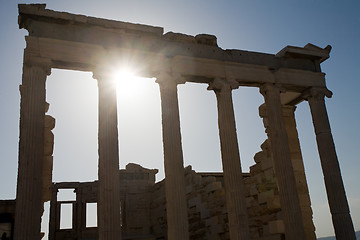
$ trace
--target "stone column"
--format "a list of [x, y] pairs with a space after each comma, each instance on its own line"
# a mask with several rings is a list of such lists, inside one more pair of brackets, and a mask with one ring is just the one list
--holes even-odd
[[356, 238], [346, 196], [336, 152], [331, 130], [324, 99], [324, 96], [331, 97], [332, 93], [326, 89], [317, 88], [313, 88], [304, 94], [309, 103], [318, 147], [318, 150], [321, 162], [330, 210], [332, 215], [333, 224], [335, 231], [336, 239], [343, 240], [355, 240]]
[[214, 90], [217, 98], [219, 134], [220, 136], [221, 150], [226, 198], [226, 204], [228, 215], [230, 239], [233, 240], [246, 240], [250, 239], [249, 227], [245, 196], [245, 192], [242, 174], [237, 136], [236, 131], [235, 119], [231, 91], [239, 86], [236, 81], [228, 81], [219, 79], [215, 79], [209, 86], [208, 90]]
[[316, 240], [315, 229], [314, 225], [310, 198], [305, 172], [298, 134], [295, 117], [295, 106], [283, 105], [282, 107], [283, 113], [283, 117], [287, 134], [288, 139], [292, 165], [293, 167], [295, 177], [302, 216], [306, 236], [306, 240]]
[[261, 87], [260, 91], [264, 97], [267, 111], [269, 130], [268, 134], [273, 155], [275, 172], [278, 182], [281, 207], [282, 207], [282, 214], [285, 226], [285, 231], [286, 239], [297, 240], [301, 240], [306, 239], [303, 224], [300, 205], [297, 193], [296, 185], [289, 147], [288, 140], [282, 113], [282, 108], [280, 100], [280, 88], [272, 84], [265, 84]]
[[181, 138], [179, 112], [177, 90], [177, 86], [179, 78], [167, 73], [161, 73], [157, 80], [160, 88], [162, 115], [163, 143], [164, 156], [165, 174], [165, 183], [166, 205], [167, 212], [168, 240], [189, 240], [188, 223], [188, 216], [185, 189], [183, 158]]
[[[80, 184], [75, 188], [76, 198], [76, 202], [74, 208], [75, 210], [76, 208], [76, 215], [72, 217], [76, 217], [75, 218], [76, 225], [75, 223], [76, 229], [73, 227], [77, 234], [77, 237], [81, 239], [82, 237], [82, 229], [84, 228], [82, 220], [83, 218], [84, 213], [83, 210], [83, 205], [87, 203], [83, 202], [82, 201], [82, 185]], [[86, 223], [86, 218], [85, 220], [85, 225]]]
[[20, 87], [21, 98], [20, 111], [20, 129], [19, 154], [16, 205], [14, 239], [17, 240], [40, 240], [41, 218], [43, 210], [42, 191], [44, 147], [45, 94], [45, 84], [47, 76], [50, 74], [50, 66], [49, 62], [40, 60], [32, 61], [28, 59], [23, 66], [22, 84]]
[[93, 77], [98, 80], [99, 104], [98, 155], [99, 153], [98, 172], [99, 187], [98, 198], [98, 202], [97, 206], [98, 210], [98, 224], [99, 240], [121, 240], [120, 210], [119, 165], [118, 131], [117, 122], [117, 108], [116, 85], [109, 74], [101, 72], [95, 72]]
[[57, 215], [57, 200], [58, 188], [53, 183], [51, 190], [50, 210], [49, 219], [49, 228], [48, 239], [50, 240], [54, 240], [56, 236], [55, 235], [56, 229], [58, 225], [57, 220], [58, 222], [59, 217]]

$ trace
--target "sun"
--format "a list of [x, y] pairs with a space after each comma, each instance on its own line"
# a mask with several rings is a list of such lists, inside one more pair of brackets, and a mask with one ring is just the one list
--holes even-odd
[[117, 91], [118, 100], [120, 98], [132, 99], [130, 98], [138, 97], [142, 90], [141, 77], [135, 75], [135, 71], [133, 69], [129, 68], [120, 68], [113, 72], [113, 78]]
[[135, 78], [135, 75], [133, 70], [129, 68], [122, 68], [124, 69], [114, 70], [112, 78], [113, 76], [114, 81], [118, 82], [125, 81], [130, 79]]

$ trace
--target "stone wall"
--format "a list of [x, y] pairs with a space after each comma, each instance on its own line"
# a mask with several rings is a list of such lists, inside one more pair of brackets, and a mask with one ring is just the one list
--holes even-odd
[[[281, 240], [285, 239], [285, 234], [284, 224], [282, 220], [278, 186], [274, 170], [272, 156], [269, 146], [269, 140], [265, 140], [261, 147], [261, 151], [254, 155], [255, 164], [250, 167], [250, 173], [243, 174], [245, 184], [247, 209], [248, 211], [251, 239], [268, 240]], [[186, 190], [188, 209], [190, 240], [229, 240], [227, 213], [225, 202], [225, 192], [222, 173], [197, 173], [189, 166], [185, 168]], [[159, 239], [167, 239], [165, 187], [164, 181], [156, 183], [153, 187], [150, 212], [151, 226], [151, 233]], [[309, 195], [306, 198], [301, 190], [305, 187], [297, 181], [300, 185], [299, 192], [302, 209], [310, 209]], [[314, 227], [310, 229], [305, 227], [308, 240], [315, 239]], [[312, 218], [306, 218], [305, 226], [313, 226]]]
[[[43, 170], [42, 174], [43, 176], [42, 197], [44, 202], [50, 201], [51, 197], [52, 174], [53, 170], [53, 157], [54, 135], [52, 131], [53, 128], [54, 130], [55, 124], [55, 120], [56, 119], [51, 116], [46, 114], [45, 116], [44, 137], [44, 149]], [[45, 103], [45, 112], [47, 112], [49, 107], [49, 103]]]
[[[125, 169], [120, 169], [120, 188], [122, 219], [122, 235], [129, 239], [148, 239], [156, 240], [167, 239], [166, 201], [165, 196], [165, 180], [155, 183], [156, 169], [147, 169], [135, 164], [128, 164]], [[264, 240], [281, 240], [285, 239], [277, 181], [275, 174], [269, 140], [265, 140], [261, 147], [261, 151], [254, 155], [255, 164], [250, 167], [250, 173], [243, 173], [246, 195], [246, 201], [249, 219], [251, 239]], [[189, 165], [185, 170], [186, 194], [188, 208], [189, 230], [190, 240], [229, 240], [229, 234], [223, 173], [196, 173]], [[92, 183], [75, 183], [68, 185], [64, 183], [55, 184], [58, 187], [72, 187], [76, 189], [78, 206], [85, 202], [95, 202], [97, 198], [97, 182]], [[299, 178], [301, 172], [297, 167], [296, 172], [300, 203], [305, 212], [311, 209], [308, 194], [304, 191], [305, 187], [303, 179]], [[85, 206], [78, 208], [77, 215], [81, 215], [78, 229], [82, 232], [83, 236], [95, 235], [94, 229], [84, 229], [85, 216], [83, 210]], [[305, 228], [308, 235], [307, 240], [314, 240], [310, 236], [315, 236], [313, 228], [306, 228], [306, 226], [313, 226], [312, 218], [305, 214]]]
[[256, 153], [254, 157], [255, 163], [254, 165], [250, 167], [250, 176], [244, 179], [247, 191], [246, 194], [246, 199], [249, 217], [251, 239], [283, 239], [284, 235], [284, 225], [281, 219], [281, 208], [278, 189], [277, 182], [274, 172], [273, 163], [270, 150], [269, 151], [268, 139], [261, 146], [262, 151]]
[[[229, 240], [227, 213], [225, 202], [225, 192], [222, 173], [197, 173], [188, 166], [185, 171], [186, 187], [186, 192], [188, 207], [189, 223], [190, 239], [197, 240]], [[258, 162], [252, 166], [250, 174], [243, 174], [244, 178], [246, 190], [246, 198], [250, 223], [251, 239], [282, 239], [284, 231], [284, 227], [281, 218], [281, 211], [277, 187], [271, 160], [270, 158], [263, 159], [259, 159], [260, 152], [255, 157]], [[151, 213], [151, 222], [154, 235], [166, 240], [166, 218], [164, 181], [155, 184], [152, 196]]]
[[[188, 212], [190, 239], [204, 240], [221, 239], [229, 239], [227, 224], [227, 214], [225, 204], [225, 194], [222, 179], [222, 174], [214, 173], [207, 173], [203, 175], [192, 170], [191, 166], [185, 167], [186, 193], [188, 208]], [[154, 235], [158, 237], [158, 239], [167, 239], [166, 235], [167, 229], [166, 221], [165, 192], [165, 187], [164, 180], [154, 185], [154, 190], [152, 194], [151, 215], [151, 224]]]
[[141, 238], [147, 237], [151, 233], [150, 224], [150, 209], [152, 189], [155, 183], [155, 174], [159, 171], [156, 169], [147, 169], [135, 164], [131, 163], [126, 166], [126, 169], [120, 169], [120, 192], [122, 219], [122, 234], [129, 237], [143, 236]]
[[167, 223], [166, 210], [165, 187], [165, 181], [163, 180], [154, 185], [152, 191], [151, 195], [150, 214], [150, 220], [151, 230], [152, 234], [157, 238], [155, 239], [166, 239], [167, 233]]
[[[49, 235], [49, 239], [53, 240], [70, 239], [98, 239], [98, 228], [95, 226], [90, 227], [86, 226], [87, 203], [98, 203], [98, 181], [81, 183], [77, 182], [70, 182], [54, 183], [52, 186], [52, 194], [50, 210]], [[155, 169], [147, 169], [135, 164], [131, 163], [126, 166], [126, 169], [121, 169], [119, 174], [121, 210], [121, 221], [122, 235], [127, 239], [143, 239], [141, 240], [153, 239], [151, 234], [150, 215], [151, 194], [155, 183], [155, 174], [159, 171]], [[72, 204], [73, 208], [72, 213], [73, 223], [71, 229], [60, 229], [61, 215], [61, 206], [64, 204]], [[57, 192], [62, 189], [73, 189], [76, 194], [76, 200], [71, 200], [59, 201], [57, 197]]]
[[[188, 207], [189, 225], [190, 239], [197, 240], [229, 240], [227, 212], [225, 202], [225, 192], [222, 173], [197, 173], [188, 166], [185, 171], [186, 187], [186, 192]], [[272, 166], [271, 159], [259, 159], [257, 153], [256, 158], [258, 162], [252, 166], [250, 174], [243, 174], [244, 178], [246, 190], [246, 199], [250, 223], [251, 239], [282, 239], [284, 231], [284, 227], [280, 217], [281, 210], [276, 182]], [[164, 181], [155, 184], [153, 194], [152, 192], [151, 215], [151, 221], [153, 233], [161, 239], [166, 239], [166, 221], [165, 194]]]
[[[250, 233], [251, 239], [268, 240], [281, 240], [285, 239], [285, 229], [282, 216], [278, 185], [274, 167], [270, 140], [266, 139], [261, 146], [261, 151], [255, 154], [254, 158], [255, 164], [250, 167], [250, 173], [243, 173], [246, 193], [246, 201], [249, 219]], [[189, 166], [185, 169], [186, 189], [186, 193], [188, 208], [190, 239], [199, 240], [229, 240], [227, 213], [225, 202], [225, 192], [222, 173], [197, 173]], [[283, 116], [288, 138], [292, 165], [295, 176], [296, 184], [306, 236], [306, 240], [316, 240], [315, 229], [312, 218], [312, 212], [310, 198], [307, 185], [294, 114], [295, 107], [291, 106], [283, 106]], [[154, 184], [152, 193], [151, 208], [151, 229], [153, 234], [161, 239], [167, 239], [165, 188], [164, 181]], [[259, 109], [259, 114], [263, 118], [266, 133], [268, 128], [267, 119], [266, 106], [262, 105]]]
[[[294, 172], [296, 184], [296, 188], [299, 200], [304, 228], [307, 240], [316, 240], [315, 227], [313, 221], [313, 215], [308, 187], [305, 174], [305, 170], [303, 162], [297, 129], [296, 127], [295, 114], [296, 106], [283, 105], [282, 108], [284, 124], [286, 129], [290, 152], [292, 167]], [[262, 150], [267, 153], [266, 163], [260, 163], [269, 166], [273, 162], [272, 157], [270, 150], [270, 145], [271, 143], [268, 139], [262, 147]], [[259, 107], [259, 114], [263, 119], [265, 130], [267, 133], [268, 126], [266, 106], [265, 103]], [[255, 154], [255, 162], [260, 161], [258, 162], [264, 161], [264, 154], [260, 154], [257, 161]], [[272, 166], [273, 172], [274, 170]]]

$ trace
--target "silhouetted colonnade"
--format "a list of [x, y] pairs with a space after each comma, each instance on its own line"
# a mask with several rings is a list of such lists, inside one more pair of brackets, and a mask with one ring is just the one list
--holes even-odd
[[129, 56], [142, 68], [141, 75], [145, 77], [155, 77], [160, 87], [162, 116], [164, 159], [165, 166], [168, 234], [170, 240], [189, 240], [183, 159], [180, 128], [177, 85], [187, 82], [205, 83], [215, 92], [218, 108], [218, 119], [230, 235], [231, 240], [250, 240], [248, 221], [232, 99], [232, 91], [240, 86], [249, 86], [258, 87], [265, 101], [269, 127], [269, 134], [279, 188], [286, 239], [297, 240], [306, 239], [302, 221], [293, 168], [290, 161], [290, 152], [282, 112], [282, 106], [287, 105], [293, 106], [306, 99], [310, 106], [327, 193], [337, 239], [355, 240], [355, 235], [326, 110], [324, 96], [331, 97], [331, 92], [327, 90], [323, 73], [320, 68], [320, 63], [329, 57], [330, 47], [323, 49], [310, 44], [302, 48], [288, 46], [275, 55], [236, 50], [224, 50], [218, 47], [215, 36], [200, 34], [194, 37], [181, 34], [169, 33], [163, 34], [163, 28], [93, 18], [48, 10], [41, 5], [19, 5], [19, 25], [30, 32], [26, 39], [21, 94], [19, 161], [15, 225], [15, 239], [40, 239], [40, 228], [43, 205], [42, 179], [44, 150], [45, 82], [52, 68], [91, 71], [98, 82], [99, 100], [99, 130], [98, 134], [99, 154], [99, 187], [98, 218], [99, 239], [121, 239], [120, 220], [119, 179], [119, 157], [117, 119], [116, 90], [111, 82], [110, 69], [112, 63]]

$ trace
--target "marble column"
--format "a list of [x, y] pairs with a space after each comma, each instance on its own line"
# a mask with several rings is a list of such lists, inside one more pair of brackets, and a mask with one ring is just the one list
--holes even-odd
[[326, 190], [336, 236], [336, 239], [341, 240], [355, 240], [356, 238], [347, 200], [335, 147], [332, 135], [329, 121], [325, 104], [324, 96], [331, 97], [332, 93], [326, 89], [316, 88], [312, 88], [304, 94], [305, 98], [308, 100], [313, 121], [321, 164], [323, 172]]
[[99, 104], [98, 155], [99, 153], [98, 172], [99, 187], [98, 198], [98, 202], [97, 206], [98, 210], [98, 224], [99, 240], [121, 240], [120, 208], [119, 175], [119, 156], [118, 137], [117, 108], [116, 85], [110, 75], [106, 73], [97, 71], [95, 72], [93, 77], [98, 80]]
[[302, 240], [306, 239], [301, 212], [294, 174], [288, 141], [287, 133], [286, 131], [282, 113], [282, 108], [280, 100], [280, 88], [272, 84], [265, 84], [261, 86], [260, 91], [264, 97], [265, 101], [268, 119], [269, 129], [268, 133], [273, 155], [275, 173], [278, 181], [280, 200], [282, 211], [282, 215], [285, 226], [285, 233], [286, 239], [297, 240]]
[[51, 190], [50, 211], [49, 216], [49, 226], [48, 239], [55, 239], [56, 236], [55, 235], [56, 229], [58, 225], [59, 216], [57, 216], [57, 200], [58, 188], [54, 187], [54, 184]]
[[230, 239], [233, 240], [246, 240], [250, 239], [249, 226], [245, 196], [245, 191], [241, 166], [235, 120], [231, 91], [239, 86], [236, 81], [228, 81], [219, 79], [215, 79], [209, 86], [208, 90], [214, 90], [217, 99], [218, 113], [218, 121], [221, 150], [222, 161], [224, 177], [224, 181], [226, 198], [226, 204], [228, 215]]
[[20, 87], [21, 98], [20, 109], [20, 130], [18, 171], [15, 222], [14, 239], [17, 240], [39, 240], [41, 229], [41, 218], [43, 210], [42, 191], [42, 184], [43, 174], [42, 176], [44, 153], [44, 135], [45, 113], [45, 84], [47, 76], [50, 74], [50, 64], [46, 61], [32, 61], [28, 59], [23, 66], [22, 84]]
[[161, 73], [157, 78], [157, 82], [160, 87], [162, 118], [164, 160], [165, 170], [165, 183], [166, 205], [167, 215], [168, 235], [168, 239], [175, 240], [189, 240], [188, 223], [188, 218], [187, 205], [185, 191], [185, 185], [183, 159], [181, 140], [179, 112], [177, 88], [179, 77], [166, 73]]
[[[75, 223], [76, 228], [75, 230], [77, 233], [78, 238], [82, 239], [82, 228], [83, 230], [86, 226], [86, 218], [84, 218], [84, 216], [86, 217], [86, 206], [85, 209], [85, 213], [83, 210], [83, 205], [86, 205], [86, 202], [83, 202], [82, 195], [82, 189], [81, 185], [77, 185], [79, 186], [75, 188], [76, 198], [76, 202], [74, 208], [75, 210], [76, 208], [76, 215], [73, 216]], [[85, 227], [84, 225], [83, 218], [85, 221]]]
[[292, 164], [294, 172], [297, 187], [297, 191], [300, 203], [300, 205], [306, 238], [306, 240], [316, 240], [315, 227], [313, 222], [313, 218], [311, 206], [311, 202], [306, 178], [304, 165], [298, 135], [297, 126], [296, 128], [295, 112], [296, 108], [295, 106], [283, 105], [282, 107], [283, 113], [283, 117], [287, 133]]

